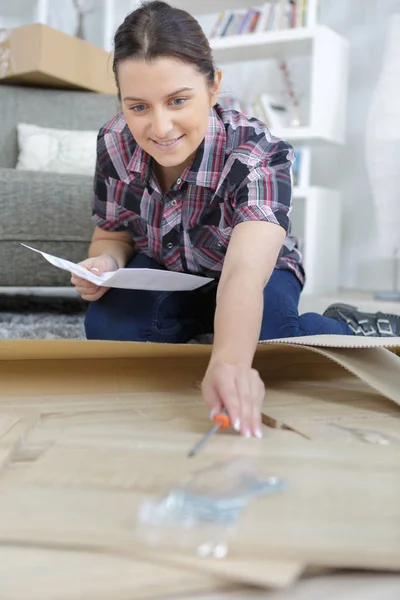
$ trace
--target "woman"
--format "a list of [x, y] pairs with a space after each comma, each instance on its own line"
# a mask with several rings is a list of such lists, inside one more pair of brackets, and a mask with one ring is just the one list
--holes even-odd
[[[226, 407], [236, 430], [246, 436], [261, 436], [261, 410], [265, 389], [258, 373], [251, 367], [258, 340], [318, 334], [367, 334], [370, 326], [378, 336], [379, 316], [362, 314], [350, 306], [332, 306], [324, 316], [312, 313], [298, 315], [299, 296], [304, 282], [304, 270], [296, 241], [290, 234], [292, 146], [274, 137], [263, 123], [234, 111], [223, 110], [217, 102], [222, 73], [215, 68], [209, 44], [197, 21], [187, 13], [155, 0], [147, 3], [127, 16], [115, 34], [114, 71], [123, 112], [99, 130], [98, 155], [94, 189], [93, 213], [95, 228], [88, 258], [81, 264], [95, 272], [112, 271], [120, 267], [166, 269], [213, 277], [216, 283], [192, 292], [168, 293], [100, 288], [74, 276], [71, 281], [83, 298], [90, 302], [86, 319], [86, 334], [89, 339], [121, 340], [184, 343], [203, 333], [214, 333], [212, 354], [202, 385], [204, 400], [213, 412]], [[395, 335], [399, 320], [388, 315], [381, 325], [385, 333]]]

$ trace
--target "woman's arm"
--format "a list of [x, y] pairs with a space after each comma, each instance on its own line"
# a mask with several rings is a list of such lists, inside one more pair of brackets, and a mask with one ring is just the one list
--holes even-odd
[[215, 333], [212, 354], [202, 388], [205, 401], [213, 409], [219, 411], [224, 405], [228, 410], [232, 421], [243, 435], [261, 435], [261, 406], [264, 396], [264, 387], [256, 371], [251, 368], [260, 333], [263, 311], [263, 292], [274, 268], [286, 234], [282, 227], [273, 223], [261, 221], [248, 221], [239, 224], [234, 228], [227, 252], [218, 289], [214, 329]]
[[134, 250], [134, 243], [131, 234], [127, 231], [107, 231], [100, 228], [96, 227], [93, 234], [88, 254], [89, 258], [91, 258], [106, 254], [114, 258], [119, 268], [124, 268], [127, 263], [132, 258]]

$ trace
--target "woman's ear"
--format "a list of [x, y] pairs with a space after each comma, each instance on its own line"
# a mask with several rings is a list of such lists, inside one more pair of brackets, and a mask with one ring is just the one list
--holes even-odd
[[217, 103], [221, 85], [222, 77], [222, 72], [220, 69], [216, 70], [215, 69], [214, 82], [210, 90], [211, 92], [210, 99], [211, 107], [213, 106]]

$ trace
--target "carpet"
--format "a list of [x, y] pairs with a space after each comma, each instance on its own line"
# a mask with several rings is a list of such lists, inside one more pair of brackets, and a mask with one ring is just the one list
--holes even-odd
[[86, 303], [79, 298], [67, 298], [21, 295], [14, 296], [2, 295], [0, 299], [0, 340], [33, 339], [85, 339], [84, 322], [84, 317], [86, 310]]

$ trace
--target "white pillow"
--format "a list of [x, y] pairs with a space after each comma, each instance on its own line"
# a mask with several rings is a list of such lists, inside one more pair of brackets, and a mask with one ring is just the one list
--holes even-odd
[[35, 125], [21, 123], [17, 125], [19, 153], [16, 169], [86, 175], [93, 176], [95, 172], [97, 131], [74, 131], [46, 128]]

